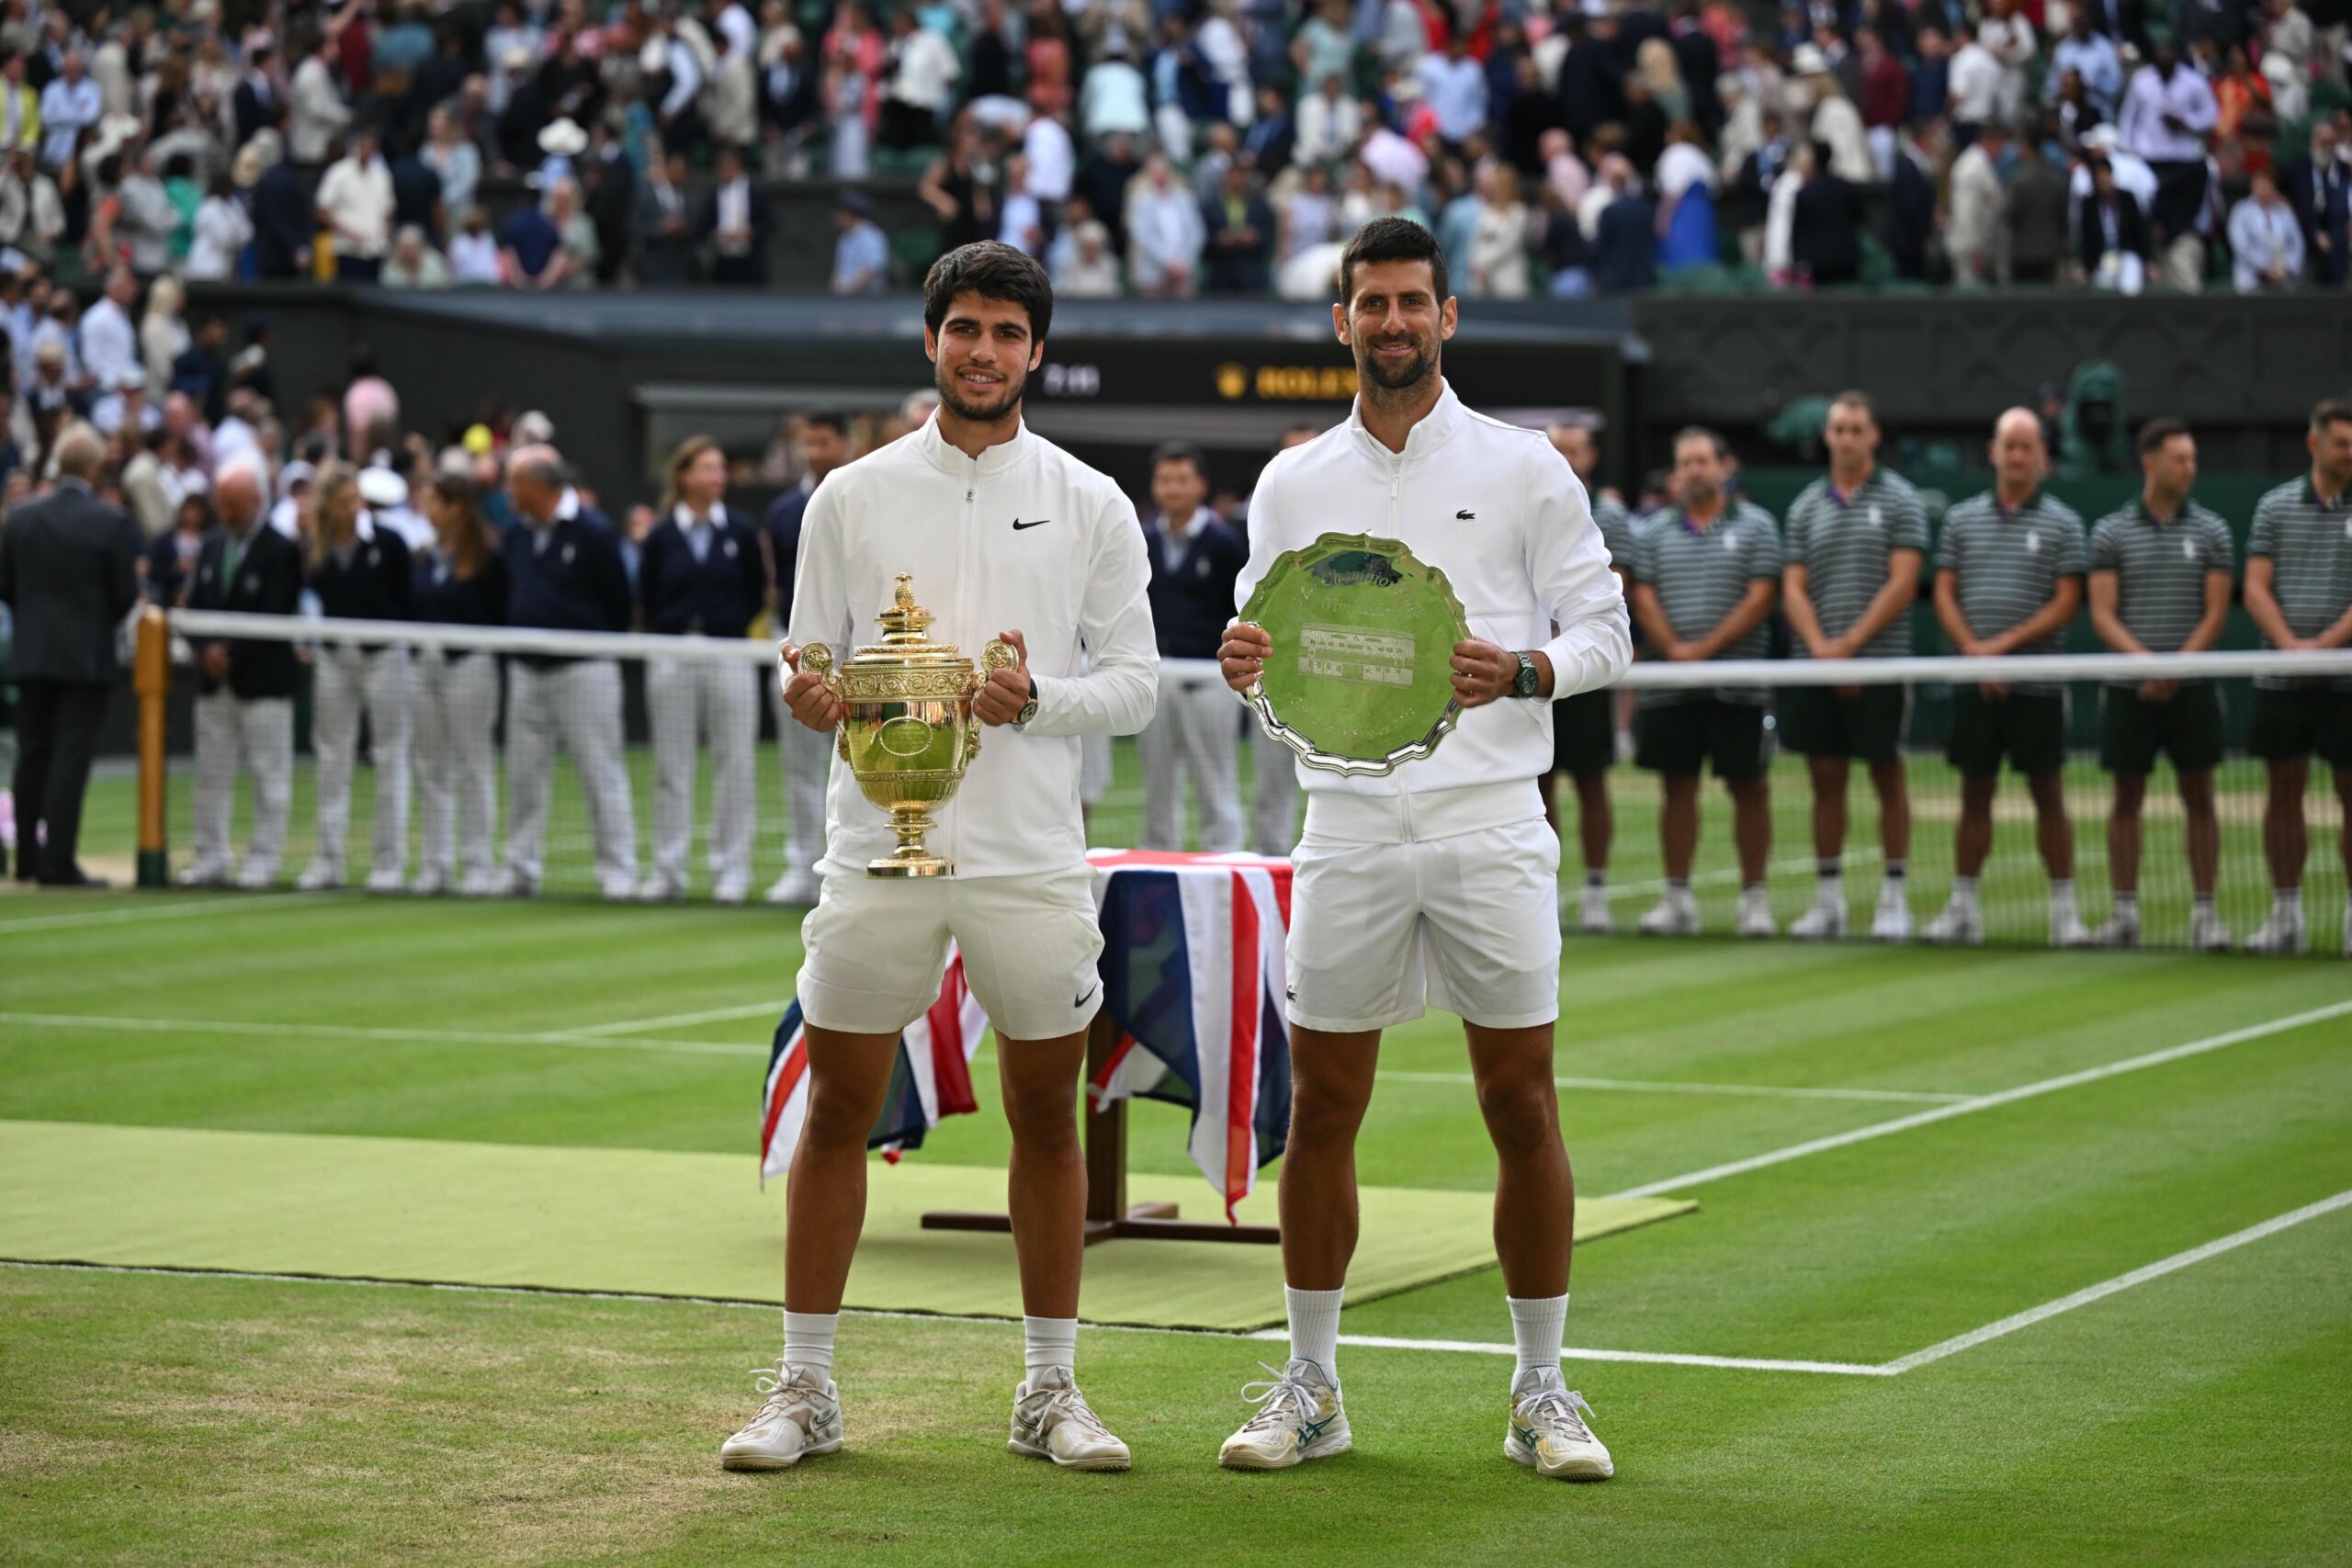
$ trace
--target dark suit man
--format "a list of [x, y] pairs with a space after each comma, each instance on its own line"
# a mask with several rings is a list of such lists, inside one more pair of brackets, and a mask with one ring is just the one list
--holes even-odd
[[253, 187], [251, 215], [255, 232], [256, 271], [264, 280], [302, 277], [310, 270], [311, 243], [315, 230], [314, 211], [303, 175], [290, 162], [280, 160], [265, 172]]
[[712, 251], [710, 278], [716, 283], [763, 287], [768, 279], [767, 248], [772, 223], [766, 194], [746, 175], [740, 152], [731, 147], [721, 149], [715, 163], [716, 187], [703, 210], [697, 231]]
[[2077, 209], [2076, 237], [2079, 256], [2086, 275], [2097, 280], [2102, 260], [2111, 252], [2138, 257], [2144, 265], [2149, 251], [2146, 220], [2134, 196], [2115, 186], [2109, 167], [2103, 163], [2093, 164], [2093, 192]]
[[19, 880], [37, 880], [45, 886], [79, 887], [104, 886], [83, 873], [75, 860], [81, 813], [96, 737], [117, 675], [115, 632], [135, 602], [139, 532], [124, 512], [96, 501], [89, 486], [104, 457], [103, 439], [85, 425], [62, 436], [57, 455], [62, 479], [55, 493], [18, 506], [0, 529], [0, 601], [10, 604], [16, 623], [10, 672], [17, 685], [19, 752], [14, 782], [20, 845]]
[[2292, 208], [2302, 231], [2312, 282], [2323, 286], [2340, 287], [2347, 276], [2347, 230], [2352, 230], [2352, 173], [2337, 155], [2337, 132], [2333, 125], [2322, 119], [2312, 128], [2310, 155], [2284, 163], [2279, 171], [2279, 186]]

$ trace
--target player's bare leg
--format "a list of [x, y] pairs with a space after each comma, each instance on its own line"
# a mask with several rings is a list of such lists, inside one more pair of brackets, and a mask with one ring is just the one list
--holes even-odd
[[1907, 860], [1912, 829], [1907, 790], [1907, 771], [1899, 756], [1870, 765], [1870, 773], [1880, 808], [1880, 829], [1883, 880], [1871, 933], [1875, 940], [1895, 942], [1908, 940], [1912, 923], [1907, 899]]
[[2054, 947], [2085, 946], [2090, 939], [2078, 916], [2074, 882], [2074, 838], [2064, 793], [2063, 772], [2054, 769], [2029, 775], [2028, 783], [2035, 811], [2037, 848], [2051, 883], [2050, 941]]

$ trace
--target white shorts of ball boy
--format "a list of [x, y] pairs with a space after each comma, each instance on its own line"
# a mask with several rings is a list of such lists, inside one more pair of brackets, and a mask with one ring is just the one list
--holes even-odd
[[1305, 834], [1295, 852], [1292, 923], [1286, 946], [1288, 1019], [1294, 1025], [1336, 1032], [1383, 1029], [1417, 1020], [1431, 1007], [1487, 1028], [1524, 1028], [1558, 1018], [1560, 943], [1557, 912], [1558, 838], [1542, 816], [1448, 834], [1442, 811], [1415, 810], [1413, 821], [1383, 823], [1359, 796], [1330, 811], [1319, 796], [1310, 804]]
[[936, 1003], [952, 941], [961, 953], [967, 982], [1001, 1038], [1037, 1040], [1062, 1037], [1087, 1028], [1102, 1002], [1097, 964], [1102, 948], [1089, 867], [1082, 865], [1046, 874], [965, 878], [873, 878], [860, 871], [824, 875], [819, 902], [802, 923], [804, 958], [796, 990], [807, 1023], [842, 1033], [896, 1034]]

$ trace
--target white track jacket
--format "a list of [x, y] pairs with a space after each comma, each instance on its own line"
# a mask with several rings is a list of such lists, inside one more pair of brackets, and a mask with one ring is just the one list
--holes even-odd
[[[926, 843], [967, 877], [1049, 873], [1083, 865], [1085, 843], [1079, 793], [1082, 734], [1133, 734], [1149, 723], [1157, 701], [1158, 664], [1143, 536], [1132, 505], [1111, 479], [1025, 429], [974, 459], [944, 441], [935, 422], [829, 475], [812, 493], [803, 522], [787, 636], [796, 646], [822, 640], [845, 665], [858, 646], [881, 640], [876, 616], [891, 605], [898, 573], [910, 573], [916, 601], [937, 617], [928, 634], [978, 662], [987, 641], [1010, 628], [1023, 633], [1040, 707], [1028, 726], [982, 728], [980, 750], [953, 798], [935, 812]], [[888, 814], [867, 801], [836, 753], [828, 787], [828, 849], [820, 869], [828, 874], [854, 874], [897, 847]]]
[[[1607, 686], [1621, 680], [1632, 659], [1627, 611], [1583, 487], [1543, 434], [1491, 419], [1464, 408], [1448, 385], [1430, 413], [1412, 429], [1402, 455], [1391, 452], [1363, 427], [1359, 406], [1343, 424], [1274, 457], [1261, 476], [1249, 511], [1250, 559], [1236, 586], [1238, 610], [1282, 552], [1306, 546], [1326, 532], [1363, 533], [1399, 539], [1424, 563], [1443, 571], [1465, 609], [1471, 634], [1509, 649], [1545, 652], [1555, 671], [1555, 699]], [[1437, 838], [1521, 821], [1542, 813], [1534, 781], [1554, 763], [1551, 703], [1507, 697], [1464, 712], [1433, 754], [1380, 777], [1351, 777], [1299, 765], [1297, 776], [1308, 794], [1306, 834], [1329, 840], [1378, 843]]]

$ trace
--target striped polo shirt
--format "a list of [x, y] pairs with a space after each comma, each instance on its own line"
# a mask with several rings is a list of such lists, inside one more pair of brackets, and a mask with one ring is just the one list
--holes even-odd
[[[1806, 568], [1806, 590], [1826, 637], [1838, 637], [1860, 620], [1888, 580], [1893, 552], [1904, 549], [1917, 550], [1924, 558], [1930, 544], [1925, 509], [1916, 490], [1901, 477], [1876, 467], [1851, 496], [1840, 494], [1827, 476], [1812, 483], [1796, 498], [1787, 515], [1787, 561]], [[1866, 657], [1902, 657], [1913, 651], [1908, 608], [1875, 635], [1860, 653]], [[1812, 652], [1801, 637], [1792, 640], [1792, 657], [1810, 658]]]
[[1631, 571], [1634, 548], [1634, 517], [1621, 502], [1596, 494], [1590, 498], [1590, 509], [1613, 568], [1626, 571]]
[[[2274, 568], [2273, 591], [2290, 630], [2299, 637], [2313, 637], [2332, 626], [2352, 605], [2352, 491], [2324, 502], [2306, 476], [2267, 492], [2256, 505], [2246, 555], [2271, 558]], [[2256, 686], [2267, 689], [2290, 689], [2298, 682], [2287, 677], [2256, 677]], [[2328, 690], [2352, 691], [2352, 677], [2335, 677], [2325, 682]]]
[[[2216, 513], [2190, 501], [2171, 519], [2156, 519], [2142, 499], [2099, 519], [2091, 532], [2090, 570], [2116, 572], [2118, 579], [2118, 616], [2128, 632], [2151, 652], [2165, 653], [2178, 651], [2204, 615], [2205, 581], [2210, 573], [2233, 574], [2233, 547], [2227, 524]], [[2138, 677], [2110, 677], [2109, 686], [2136, 687]]]
[[[1749, 502], [1735, 500], [1712, 526], [1700, 530], [1678, 509], [1665, 509], [1648, 515], [1635, 528], [1632, 572], [1634, 581], [1653, 586], [1678, 640], [1694, 641], [1708, 636], [1738, 604], [1753, 581], [1762, 579], [1777, 584], [1783, 561], [1778, 527], [1769, 512]], [[1717, 654], [1719, 659], [1764, 659], [1770, 654], [1770, 617]], [[1716, 688], [1713, 694], [1719, 700], [1759, 706], [1770, 702], [1770, 689], [1760, 685]], [[1637, 705], [1656, 706], [1703, 699], [1703, 691], [1642, 689]]]
[[[2078, 513], [2041, 490], [2013, 513], [2001, 506], [1994, 491], [1955, 503], [1946, 514], [1935, 570], [1955, 573], [1958, 602], [1964, 619], [1977, 637], [1994, 637], [2030, 619], [2051, 601], [2062, 578], [2084, 576], [2086, 569], [2086, 530]], [[2017, 652], [2052, 655], [2064, 650], [2064, 627]], [[2020, 694], [2051, 694], [2062, 690], [2056, 683], [2019, 682], [2011, 688]]]

